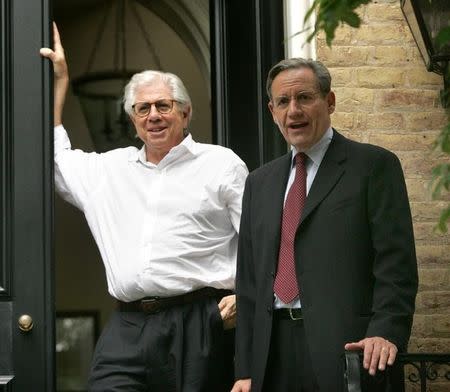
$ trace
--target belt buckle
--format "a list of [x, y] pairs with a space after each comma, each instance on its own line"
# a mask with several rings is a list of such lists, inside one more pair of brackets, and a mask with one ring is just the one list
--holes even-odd
[[293, 308], [289, 308], [289, 315], [291, 319], [291, 320], [296, 321], [301, 320], [303, 318], [301, 314], [299, 317], [295, 317], [293, 313]]
[[141, 301], [141, 305], [144, 312], [148, 314], [152, 314], [156, 313], [160, 311], [160, 306], [159, 306], [157, 301], [159, 301], [161, 297], [151, 297], [153, 298], [142, 299]]

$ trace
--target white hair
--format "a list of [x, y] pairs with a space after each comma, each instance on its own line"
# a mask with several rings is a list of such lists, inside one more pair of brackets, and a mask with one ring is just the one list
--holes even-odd
[[190, 97], [183, 83], [179, 77], [172, 73], [152, 70], [147, 70], [134, 74], [124, 89], [124, 96], [123, 100], [125, 112], [130, 116], [134, 113], [132, 107], [135, 103], [135, 99], [137, 90], [145, 86], [151, 86], [159, 81], [161, 81], [169, 88], [172, 93], [172, 98], [179, 103], [182, 109], [188, 111], [188, 122], [190, 122], [192, 115], [192, 105]]

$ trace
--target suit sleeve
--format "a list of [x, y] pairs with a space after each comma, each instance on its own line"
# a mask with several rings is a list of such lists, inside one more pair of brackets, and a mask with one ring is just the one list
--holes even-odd
[[372, 308], [373, 316], [369, 324], [366, 336], [381, 336], [393, 342], [401, 350], [405, 350], [410, 336], [418, 283], [418, 277], [412, 221], [405, 182], [400, 162], [394, 154], [388, 152], [380, 154], [374, 164], [369, 178], [368, 203], [369, 222], [373, 246], [375, 254], [373, 268], [374, 282], [373, 303]]
[[250, 175], [246, 181], [243, 198], [239, 237], [239, 241], [237, 261], [236, 287], [237, 301], [236, 349], [235, 362], [235, 378], [240, 379], [249, 378], [251, 373], [251, 362], [255, 300], [254, 296], [256, 292], [253, 262], [254, 263], [253, 257], [251, 231], [251, 194]]

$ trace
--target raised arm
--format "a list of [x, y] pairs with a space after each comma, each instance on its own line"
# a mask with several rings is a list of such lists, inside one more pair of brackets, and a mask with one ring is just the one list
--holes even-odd
[[66, 95], [69, 83], [69, 74], [64, 52], [60, 37], [56, 24], [53, 22], [53, 50], [49, 48], [40, 48], [40, 55], [51, 60], [53, 64], [54, 74], [54, 125], [56, 126], [62, 124], [62, 114]]
[[40, 51], [41, 56], [50, 59], [53, 65], [54, 75], [54, 151], [55, 173], [55, 183], [56, 189], [62, 198], [82, 210], [88, 201], [90, 194], [96, 190], [102, 175], [102, 166], [98, 158], [98, 154], [90, 153], [86, 153], [78, 149], [72, 149], [70, 141], [66, 131], [62, 125], [62, 117], [65, 99], [69, 84], [69, 74], [64, 52], [59, 33], [56, 24], [53, 24], [53, 49], [47, 48], [41, 48]]

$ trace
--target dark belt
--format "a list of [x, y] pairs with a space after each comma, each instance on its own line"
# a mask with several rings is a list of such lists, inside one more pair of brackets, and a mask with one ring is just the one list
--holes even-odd
[[283, 308], [279, 309], [274, 309], [273, 314], [273, 318], [276, 320], [290, 320], [294, 321], [303, 320], [302, 309], [300, 308]]
[[194, 302], [204, 298], [215, 298], [218, 300], [226, 296], [234, 294], [231, 290], [223, 289], [218, 289], [210, 287], [206, 287], [201, 289], [181, 295], [169, 297], [147, 297], [140, 300], [129, 302], [123, 302], [118, 300], [118, 310], [122, 312], [143, 312], [149, 314], [153, 314], [172, 307], [186, 304]]

